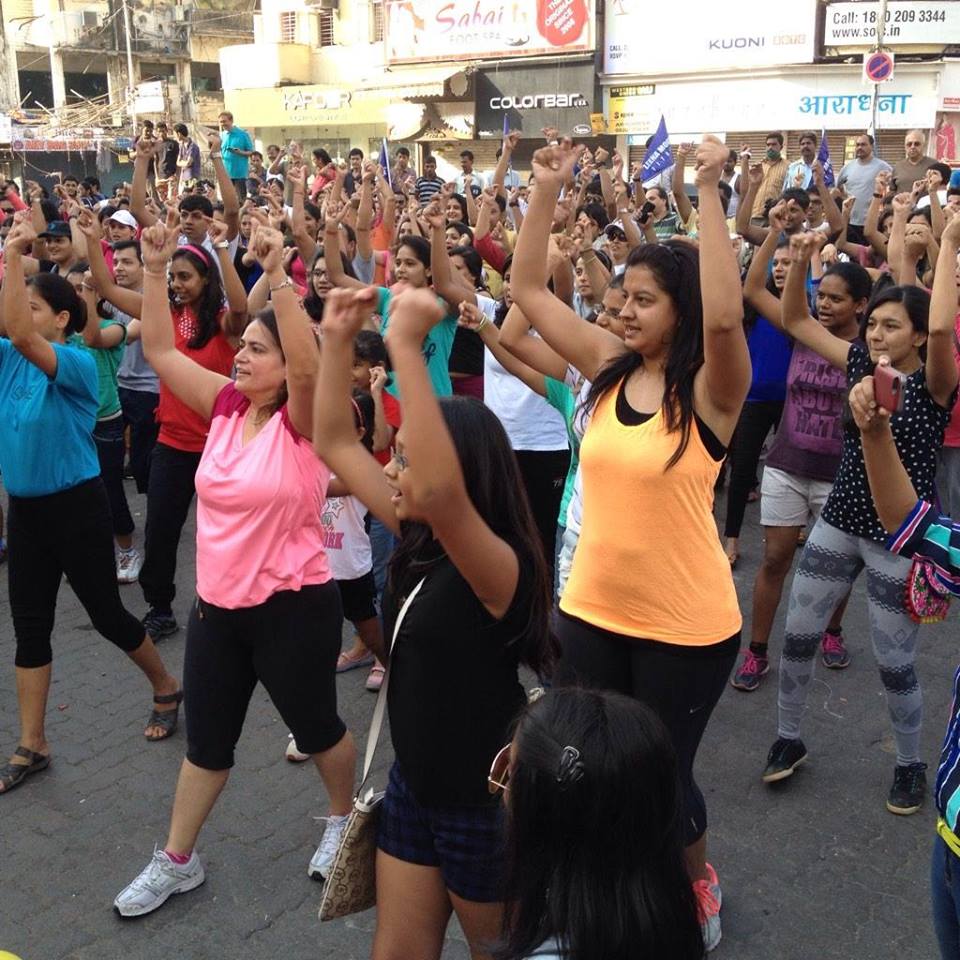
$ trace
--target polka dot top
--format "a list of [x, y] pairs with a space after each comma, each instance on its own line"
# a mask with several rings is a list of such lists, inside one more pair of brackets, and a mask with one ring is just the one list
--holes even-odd
[[[891, 418], [891, 427], [898, 453], [920, 500], [934, 500], [937, 459], [956, 394], [952, 397], [948, 408], [941, 407], [931, 396], [926, 385], [925, 370], [923, 365], [906, 379], [903, 410]], [[867, 479], [860, 435], [847, 406], [845, 410], [841, 461], [832, 490], [822, 512], [823, 520], [849, 534], [885, 543], [889, 537], [878, 518]], [[875, 365], [870, 359], [868, 350], [860, 343], [851, 343], [847, 362], [847, 380], [851, 388], [865, 376], [873, 373]]]

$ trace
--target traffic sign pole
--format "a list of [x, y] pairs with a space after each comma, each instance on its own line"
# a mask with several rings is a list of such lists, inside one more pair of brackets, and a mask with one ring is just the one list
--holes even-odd
[[[876, 34], [877, 40], [875, 50], [880, 52], [883, 48], [887, 11], [887, 0], [880, 0], [879, 21]], [[874, 85], [872, 103], [870, 135], [876, 137], [876, 123], [879, 93], [879, 82], [875, 81]]]

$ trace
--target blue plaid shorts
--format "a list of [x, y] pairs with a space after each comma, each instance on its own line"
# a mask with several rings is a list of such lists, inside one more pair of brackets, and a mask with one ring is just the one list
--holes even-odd
[[481, 903], [493, 903], [503, 900], [504, 840], [505, 819], [502, 804], [438, 807], [421, 805], [414, 797], [395, 762], [390, 770], [389, 781], [379, 815], [377, 845], [385, 853], [405, 862], [438, 868], [449, 891], [465, 900]]

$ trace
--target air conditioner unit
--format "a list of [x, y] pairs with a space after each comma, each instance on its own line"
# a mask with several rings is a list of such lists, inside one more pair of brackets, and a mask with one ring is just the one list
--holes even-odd
[[180, 5], [174, 5], [172, 13], [172, 18], [174, 22], [183, 23], [188, 20], [188, 10], [184, 7]]
[[100, 27], [103, 21], [103, 15], [95, 11], [82, 11], [81, 27], [85, 29], [94, 29]]
[[337, 11], [339, 8], [339, 0], [319, 0], [317, 5], [319, 9], [326, 10]]

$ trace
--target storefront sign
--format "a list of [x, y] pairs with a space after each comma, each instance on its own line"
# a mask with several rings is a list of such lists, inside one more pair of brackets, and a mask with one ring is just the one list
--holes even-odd
[[591, 52], [595, 44], [595, 19], [594, 0], [388, 0], [385, 4], [385, 46], [389, 64], [443, 60], [521, 57], [549, 54]]
[[[942, 46], [960, 43], [960, 4], [952, 0], [940, 0], [936, 2], [924, 2], [920, 0], [892, 0], [887, 5], [883, 42], [885, 46], [925, 45]], [[827, 3], [824, 31], [824, 46], [834, 48], [869, 47], [877, 42], [881, 3], [877, 2], [864, 2]]]
[[245, 129], [303, 126], [383, 125], [389, 102], [385, 96], [366, 96], [361, 93], [353, 95], [343, 90], [317, 85], [274, 88], [259, 88], [225, 91], [224, 109], [234, 112], [238, 117], [242, 117]]
[[596, 74], [592, 61], [578, 65], [508, 66], [478, 72], [476, 79], [476, 124], [479, 138], [502, 137], [505, 116], [509, 130], [522, 131], [526, 136], [539, 135], [543, 127], [554, 127], [562, 133], [574, 133], [576, 127], [585, 127], [588, 135], [590, 131], [590, 116], [595, 97]]
[[[609, 75], [638, 75], [675, 72], [685, 69], [705, 70], [771, 66], [813, 62], [815, 47], [816, 0], [793, 0], [789, 3], [772, 3], [767, 0], [739, 0], [733, 4], [705, 3], [701, 0], [672, 0], [667, 11], [640, 0], [608, 0], [605, 10], [605, 42], [604, 71]], [[666, 41], [661, 21], [665, 12], [671, 23], [682, 25], [682, 39], [676, 43]]]
[[[872, 95], [864, 90], [859, 67], [839, 73], [825, 70], [769, 79], [720, 79], [710, 82], [658, 83], [653, 94], [623, 96], [624, 89], [611, 86], [606, 111], [610, 121], [609, 132], [620, 134], [653, 133], [663, 113], [669, 129], [708, 132], [720, 130], [773, 130], [867, 128], [872, 118]], [[932, 128], [940, 102], [937, 71], [909, 72], [901, 70], [894, 81], [884, 86], [877, 105], [877, 128], [882, 129]]]

